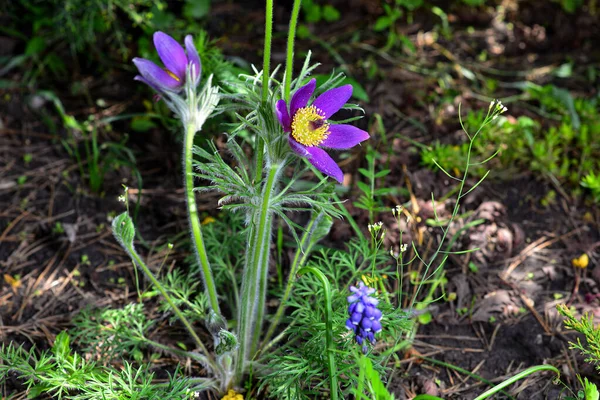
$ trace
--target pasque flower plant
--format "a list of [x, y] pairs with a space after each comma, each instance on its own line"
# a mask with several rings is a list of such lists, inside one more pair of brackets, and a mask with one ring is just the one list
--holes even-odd
[[[299, 161], [294, 155], [304, 157], [321, 172], [341, 183], [343, 179], [343, 172], [325, 149], [348, 149], [368, 139], [368, 133], [354, 126], [332, 122], [330, 118], [346, 105], [352, 94], [351, 84], [330, 88], [341, 79], [340, 75], [326, 83], [330, 89], [312, 99], [316, 89], [316, 79], [306, 80], [313, 67], [307, 67], [308, 61], [294, 82], [296, 91], [290, 97], [292, 47], [288, 47], [286, 80], [283, 86], [269, 74], [270, 40], [265, 41], [265, 71], [241, 79], [239, 94], [221, 96], [209, 76], [201, 86], [201, 61], [191, 35], [185, 37], [183, 46], [166, 33], [156, 32], [152, 38], [163, 67], [143, 58], [132, 59], [140, 74], [134, 77], [154, 90], [180, 120], [184, 128], [183, 175], [192, 244], [208, 301], [208, 307], [205, 327], [212, 336], [214, 353], [209, 352], [191, 324], [133, 248], [133, 224], [126, 212], [114, 220], [113, 229], [116, 237], [138, 266], [144, 271], [166, 299], [193, 337], [199, 350], [188, 355], [206, 366], [211, 377], [207, 384], [224, 393], [228, 390], [241, 387], [246, 373], [255, 365], [283, 314], [281, 307], [273, 318], [268, 332], [263, 338], [269, 265], [274, 218], [278, 216], [287, 223], [299, 241], [298, 254], [289, 275], [286, 290], [281, 300], [283, 306], [289, 297], [297, 272], [306, 261], [309, 250], [303, 244], [313, 241], [314, 230], [331, 226], [323, 222], [340, 215], [330, 200], [331, 193], [321, 189], [319, 184], [309, 191], [295, 192], [291, 183], [282, 183], [283, 172], [290, 163]], [[243, 274], [240, 287], [219, 288], [214, 279], [209, 255], [204, 242], [194, 191], [194, 176], [210, 181], [204, 190], [217, 190], [225, 194], [220, 203], [224, 208], [245, 211], [248, 225]], [[213, 152], [194, 146], [194, 138], [222, 98], [235, 100], [221, 109], [235, 109], [238, 117], [244, 109], [248, 114], [240, 119], [240, 126], [256, 134], [254, 164], [247, 159], [247, 154], [232, 136], [227, 143], [235, 161], [235, 167], [225, 161], [213, 146]], [[237, 310], [229, 304], [227, 309], [237, 312], [234, 331], [229, 329], [221, 310], [218, 289], [235, 291], [239, 300]], [[300, 239], [285, 213], [292, 205], [315, 210]], [[328, 345], [329, 359], [333, 361], [334, 344], [332, 338]], [[357, 335], [370, 339], [369, 333], [357, 330]], [[270, 38], [270, 25], [268, 17], [266, 38]], [[375, 318], [371, 328], [376, 328], [379, 319]], [[281, 92], [285, 93], [284, 99], [278, 99]], [[330, 386], [338, 386], [333, 378]], [[369, 332], [364, 321], [363, 331]], [[290, 26], [295, 25], [296, 13]]]

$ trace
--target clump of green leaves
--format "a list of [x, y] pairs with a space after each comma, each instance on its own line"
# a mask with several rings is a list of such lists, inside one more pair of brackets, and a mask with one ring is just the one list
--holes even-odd
[[[288, 323], [285, 333], [286, 341], [284, 345], [271, 351], [266, 357], [265, 375], [261, 382], [261, 390], [267, 390], [271, 397], [281, 399], [311, 399], [325, 394], [329, 389], [322, 377], [328, 375], [325, 347], [325, 307], [321, 285], [311, 273], [298, 278], [288, 305], [292, 311], [288, 319]], [[386, 252], [381, 249], [373, 248], [373, 244], [369, 238], [351, 241], [346, 250], [322, 249], [308, 262], [326, 275], [332, 287], [333, 333], [337, 350], [335, 355], [340, 385], [340, 396], [345, 399], [359, 387], [372, 388], [365, 380], [371, 381], [376, 372], [378, 376], [385, 376], [384, 361], [388, 355], [384, 352], [374, 351], [367, 356], [372, 360], [370, 375], [365, 377], [365, 365], [356, 361], [361, 358], [360, 347], [356, 344], [350, 331], [346, 329], [348, 285], [366, 279], [371, 284], [375, 282], [384, 282], [395, 271]], [[389, 344], [397, 343], [401, 335], [409, 330], [411, 323], [409, 316], [403, 311], [391, 303], [389, 292], [381, 292], [379, 306], [383, 312], [383, 331], [378, 335], [377, 340]]]
[[581, 186], [588, 188], [591, 192], [596, 202], [600, 202], [600, 174], [595, 174], [593, 171], [584, 176], [581, 182]]
[[[573, 98], [568, 91], [551, 85], [541, 86], [529, 84], [525, 93], [529, 99], [538, 103], [538, 111], [561, 121], [546, 127], [540, 122], [526, 116], [520, 116], [516, 119], [499, 116], [485, 131], [481, 132], [481, 140], [473, 144], [472, 150], [475, 157], [485, 159], [498, 148], [497, 156], [491, 162], [498, 178], [509, 178], [516, 172], [525, 168], [553, 184], [559, 191], [576, 195], [582, 194], [580, 185], [589, 189], [594, 197], [598, 198], [600, 183], [594, 172], [600, 170], [600, 113], [598, 109], [598, 99]], [[449, 144], [442, 144], [438, 142], [421, 151], [421, 160], [424, 165], [432, 169], [437, 167], [436, 163], [442, 165], [450, 171], [460, 168], [466, 158], [469, 143]], [[478, 126], [484, 117], [481, 112], [469, 112], [463, 123], [468, 127]], [[475, 176], [482, 176], [488, 170], [475, 165], [470, 172]]]
[[570, 342], [570, 348], [579, 350], [585, 357], [585, 361], [594, 365], [600, 372], [600, 328], [595, 327], [592, 314], [587, 313], [583, 314], [579, 319], [575, 317], [572, 311], [565, 304], [560, 304], [556, 307], [559, 313], [567, 319], [564, 322], [565, 327], [576, 331], [584, 335], [587, 343], [584, 345], [578, 337], [576, 342]]
[[185, 377], [179, 376], [178, 370], [166, 384], [153, 383], [154, 373], [150, 371], [147, 366], [134, 367], [131, 363], [124, 362], [123, 368], [103, 367], [73, 352], [70, 346], [70, 337], [65, 331], [57, 336], [51, 349], [37, 354], [35, 348], [28, 351], [22, 347], [13, 344], [3, 345], [0, 349], [0, 359], [4, 360], [0, 365], [0, 381], [4, 380], [10, 373], [15, 372], [23, 382], [27, 389], [29, 398], [34, 398], [42, 394], [47, 394], [58, 399], [85, 400], [105, 399], [120, 400], [133, 400], [171, 398], [185, 399], [193, 397], [192, 385]]
[[139, 303], [131, 303], [121, 309], [105, 308], [92, 310], [87, 309], [78, 314], [73, 321], [75, 327], [72, 331], [74, 339], [86, 354], [93, 354], [96, 358], [107, 362], [124, 357], [129, 354], [138, 362], [144, 357], [141, 350], [144, 345], [144, 337], [146, 333], [153, 325], [153, 321], [149, 320], [144, 312], [143, 305]]
[[394, 189], [376, 184], [390, 174], [391, 170], [386, 168], [376, 171], [376, 161], [382, 156], [370, 146], [369, 147], [366, 156], [368, 168], [359, 168], [360, 173], [368, 182], [357, 181], [357, 185], [362, 193], [359, 197], [358, 201], [353, 203], [357, 207], [369, 211], [369, 220], [371, 223], [375, 222], [373, 218], [375, 213], [388, 209], [383, 206], [382, 198], [392, 193]]

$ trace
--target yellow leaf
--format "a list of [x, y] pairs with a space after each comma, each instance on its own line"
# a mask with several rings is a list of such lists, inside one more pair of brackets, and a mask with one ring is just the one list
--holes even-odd
[[4, 281], [8, 284], [14, 289], [16, 289], [20, 287], [21, 286], [21, 282], [20, 279], [16, 279], [12, 277], [12, 276], [8, 274], [4, 274]]
[[205, 225], [216, 222], [216, 219], [210, 216], [208, 216], [202, 220], [201, 225]]

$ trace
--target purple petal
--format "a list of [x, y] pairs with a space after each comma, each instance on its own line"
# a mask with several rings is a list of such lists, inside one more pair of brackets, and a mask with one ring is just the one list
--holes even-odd
[[356, 325], [361, 322], [362, 318], [362, 313], [358, 312], [356, 312], [351, 315], [350, 320]]
[[370, 137], [368, 133], [351, 125], [341, 124], [337, 125], [329, 125], [329, 136], [322, 142], [321, 146], [323, 147], [335, 149], [347, 149], [351, 148]]
[[365, 305], [361, 302], [356, 302], [357, 306], [355, 308], [354, 312], [357, 312], [362, 314], [365, 308]]
[[340, 87], [328, 90], [319, 96], [313, 103], [314, 106], [322, 111], [327, 119], [341, 109], [351, 97], [353, 89], [352, 85], [348, 84]]
[[335, 161], [323, 150], [317, 147], [307, 147], [294, 140], [290, 135], [288, 139], [290, 145], [293, 151], [299, 155], [308, 159], [310, 163], [314, 165], [318, 170], [342, 183], [343, 179], [343, 173]]
[[314, 92], [316, 85], [316, 79], [311, 79], [308, 83], [297, 90], [292, 97], [290, 104], [290, 114], [292, 118], [295, 114], [297, 110], [301, 108], [306, 107], [310, 98]]
[[355, 295], [348, 296], [347, 299], [348, 302], [351, 303], [355, 302], [360, 299], [361, 296], [359, 294], [355, 294]]
[[372, 324], [371, 328], [374, 333], [377, 333], [381, 331], [382, 329], [381, 323], [379, 321], [375, 320], [371, 322], [373, 323]]
[[276, 104], [276, 114], [279, 121], [283, 128], [286, 133], [291, 131], [291, 123], [285, 100], [279, 100]]
[[158, 66], [151, 61], [141, 58], [134, 58], [133, 62], [138, 69], [141, 75], [150, 86], [159, 91], [166, 90], [177, 90], [182, 84], [179, 82]]
[[[288, 141], [290, 145], [290, 146], [295, 153], [302, 157], [308, 158], [311, 154], [307, 151], [307, 147], [299, 143], [290, 135], [289, 137], [288, 135]], [[356, 300], [350, 300], [350, 298], [348, 298], [348, 302], [354, 301]], [[356, 301], [358, 298], [357, 296]]]
[[374, 310], [378, 310], [373, 306], [371, 305], [367, 305], [365, 308], [363, 313], [366, 318], [368, 318], [373, 319], [376, 311]]
[[185, 38], [185, 44], [187, 55], [188, 60], [190, 65], [194, 67], [194, 73], [193, 77], [195, 84], [199, 84], [198, 83], [200, 79], [202, 70], [201, 61], [199, 55], [196, 49], [191, 35], [187, 35]]
[[347, 319], [349, 320], [346, 320], [346, 324], [345, 325], [348, 329], [353, 330], [355, 329], [355, 326], [351, 319]]
[[378, 305], [379, 301], [378, 299], [371, 297], [367, 296], [363, 296], [361, 299], [362, 302], [366, 305], [371, 305], [375, 306]]
[[158, 87], [154, 85], [151, 81], [149, 81], [142, 76], [140, 75], [136, 75], [134, 78], [134, 80], [139, 81], [149, 86], [154, 90], [158, 92], [159, 92], [163, 91]]
[[363, 318], [360, 324], [361, 326], [365, 331], [365, 332], [369, 332], [371, 330], [372, 324], [373, 321], [370, 320], [366, 318]]
[[156, 49], [165, 67], [179, 78], [182, 83], [185, 79], [188, 59], [183, 48], [175, 39], [164, 33], [159, 31], [154, 34], [153, 38]]
[[335, 161], [323, 150], [317, 147], [306, 147], [306, 150], [309, 154], [308, 158], [309, 162], [315, 166], [318, 170], [327, 175], [336, 179], [339, 183], [343, 183], [343, 173]]

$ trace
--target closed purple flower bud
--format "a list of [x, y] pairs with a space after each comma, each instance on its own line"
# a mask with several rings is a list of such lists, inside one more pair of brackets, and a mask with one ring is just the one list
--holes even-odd
[[147, 84], [159, 93], [170, 92], [179, 92], [185, 84], [187, 79], [188, 69], [194, 86], [198, 85], [200, 79], [201, 69], [201, 65], [200, 58], [190, 35], [186, 36], [185, 41], [186, 50], [174, 39], [170, 36], [162, 32], [156, 32], [153, 36], [154, 44], [158, 54], [164, 66], [164, 69], [149, 60], [141, 58], [134, 58], [133, 61], [140, 74], [133, 78]]
[[379, 321], [375, 320], [372, 322], [371, 328], [374, 333], [377, 333], [381, 331], [382, 329], [381, 323]]
[[376, 311], [378, 311], [376, 307], [371, 305], [367, 305], [369, 306], [366, 306], [363, 312], [363, 314], [366, 318], [373, 319], [374, 319], [375, 315], [376, 315]]
[[372, 322], [371, 320], [367, 318], [363, 318], [360, 324], [363, 329], [368, 332], [369, 331], [371, 330]]
[[354, 330], [356, 326], [352, 321], [353, 320], [349, 319], [346, 322], [346, 327], [349, 329]]
[[350, 320], [356, 325], [358, 325], [361, 321], [363, 318], [363, 314], [358, 312], [355, 312], [351, 315]]
[[354, 313], [357, 305], [357, 303], [353, 303], [349, 305], [348, 310], [348, 314], [350, 314], [350, 315]]

